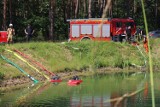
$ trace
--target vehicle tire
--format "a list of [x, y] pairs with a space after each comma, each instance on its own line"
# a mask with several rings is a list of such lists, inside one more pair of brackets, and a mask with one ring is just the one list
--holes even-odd
[[116, 36], [112, 36], [112, 39], [115, 43], [117, 41], [117, 37]]
[[117, 35], [117, 42], [120, 42], [121, 38], [120, 39], [120, 35]]
[[122, 42], [126, 42], [127, 41], [125, 36], [122, 36]]
[[81, 41], [87, 41], [92, 40], [90, 38], [86, 37], [84, 38], [82, 38]]
[[123, 37], [122, 42], [126, 42], [126, 39], [124, 38]]

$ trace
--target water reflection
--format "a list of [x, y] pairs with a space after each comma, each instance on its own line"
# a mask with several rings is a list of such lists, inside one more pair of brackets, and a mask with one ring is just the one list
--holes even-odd
[[126, 97], [128, 96], [125, 94], [124, 95], [117, 92], [111, 92], [111, 94], [98, 96], [72, 96], [70, 99], [70, 107], [131, 107], [126, 105], [130, 104], [129, 105], [133, 104], [131, 105], [134, 106], [135, 106], [136, 100], [136, 93], [135, 95], [132, 93], [128, 95], [130, 97]]
[[105, 95], [107, 96], [81, 96], [78, 98], [73, 96], [72, 98], [71, 96], [70, 103], [70, 107], [110, 107], [110, 103], [105, 101], [107, 99], [109, 99], [109, 96]]
[[[122, 81], [120, 82], [119, 80], [119, 85], [123, 86], [122, 87], [118, 86], [117, 85], [117, 89], [110, 90], [108, 94], [96, 95], [93, 96], [89, 95], [81, 95], [78, 97], [77, 95], [77, 97], [73, 95], [70, 100], [71, 107], [131, 107], [131, 104], [133, 107], [137, 106], [136, 104], [137, 100], [140, 100], [137, 97], [137, 95], [143, 94], [140, 99], [143, 98], [144, 101], [148, 96], [148, 81], [146, 81], [146, 79], [144, 84], [144, 80], [140, 82], [134, 82], [137, 84], [132, 84], [132, 87], [129, 87], [130, 85], [128, 85], [128, 84], [124, 86]], [[112, 83], [115, 83], [113, 86], [116, 85], [116, 81]], [[139, 89], [141, 85], [141, 88], [142, 89], [137, 90], [138, 87]], [[123, 87], [126, 87], [127, 87], [129, 88], [126, 89]], [[128, 81], [124, 83], [129, 83], [129, 81]], [[142, 86], [143, 83], [144, 86]], [[103, 85], [102, 87], [104, 87]]]

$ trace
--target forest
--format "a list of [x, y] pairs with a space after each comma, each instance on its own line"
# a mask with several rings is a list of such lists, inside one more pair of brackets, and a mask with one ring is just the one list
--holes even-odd
[[[27, 25], [27, 24], [31, 24], [35, 30], [34, 37], [35, 40], [40, 41], [58, 41], [67, 40], [68, 38], [69, 22], [68, 24], [67, 19], [81, 19], [94, 18], [98, 18], [102, 17], [105, 7], [110, 0], [3, 0], [0, 4], [1, 9], [0, 12], [0, 31], [5, 31], [11, 22], [14, 26], [16, 32], [15, 41], [23, 41], [23, 39], [25, 35], [24, 30]], [[136, 25], [144, 29], [144, 23], [142, 9], [141, 1], [143, 1], [145, 5], [145, 10], [146, 12], [149, 31], [154, 30], [160, 28], [160, 2], [157, 1], [159, 0], [112, 0], [109, 4], [108, 10], [106, 14], [107, 19], [108, 18], [126, 18], [130, 17], [134, 19], [136, 23]]]

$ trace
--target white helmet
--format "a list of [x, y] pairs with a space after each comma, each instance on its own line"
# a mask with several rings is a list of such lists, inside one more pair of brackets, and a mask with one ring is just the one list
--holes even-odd
[[14, 25], [13, 24], [9, 24], [10, 27]]

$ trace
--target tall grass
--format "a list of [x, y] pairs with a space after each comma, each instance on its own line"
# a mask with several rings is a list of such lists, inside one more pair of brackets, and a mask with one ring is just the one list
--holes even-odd
[[[14, 44], [9, 47], [4, 47], [6, 48], [10, 48], [11, 50], [15, 48], [22, 52], [26, 54], [35, 60], [40, 62], [43, 65], [49, 70], [55, 73], [61, 72], [80, 71], [88, 71], [90, 68], [90, 66], [94, 67], [95, 70], [99, 68], [107, 67], [114, 68], [124, 68], [129, 67], [133, 63], [137, 65], [143, 65], [143, 63], [141, 60], [142, 58], [135, 46], [125, 45], [120, 43], [110, 42], [101, 42], [85, 41], [83, 42], [72, 42], [64, 44], [58, 43], [39, 42], [29, 43], [24, 43]], [[7, 78], [11, 77], [14, 73], [14, 77], [18, 76], [22, 73], [11, 66], [1, 59], [0, 60], [0, 64], [2, 65], [0, 71], [3, 75], [4, 73]], [[1, 53], [12, 61], [17, 64], [21, 67], [26, 71], [32, 74], [33, 74], [32, 69], [18, 59], [14, 56], [5, 51]], [[127, 50], [130, 49], [130, 51]], [[111, 71], [106, 71], [109, 72]]]
[[155, 97], [154, 92], [155, 94], [154, 89], [154, 82], [153, 77], [154, 79], [153, 74], [153, 70], [152, 57], [150, 46], [150, 42], [148, 34], [148, 27], [146, 15], [144, 5], [144, 0], [141, 0], [143, 13], [145, 26], [146, 34], [146, 35], [148, 39], [149, 53], [148, 52], [149, 58], [149, 62], [150, 72], [150, 76], [151, 88], [152, 102], [152, 107], [155, 107]]

